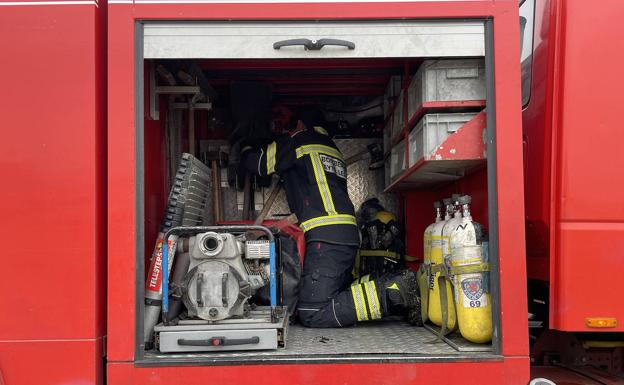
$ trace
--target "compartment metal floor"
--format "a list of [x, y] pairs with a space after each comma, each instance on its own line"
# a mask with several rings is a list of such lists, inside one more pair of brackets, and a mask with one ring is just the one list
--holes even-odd
[[[196, 362], [250, 361], [254, 362], [281, 361], [320, 361], [340, 359], [356, 359], [361, 358], [393, 361], [397, 358], [425, 359], [430, 360], [466, 359], [486, 359], [495, 357], [491, 352], [458, 351], [443, 341], [435, 341], [435, 335], [430, 331], [422, 327], [415, 327], [400, 321], [384, 321], [386, 322], [363, 323], [352, 327], [328, 329], [319, 329], [307, 328], [300, 325], [289, 325], [286, 347], [270, 351], [259, 351], [211, 353], [174, 353], [165, 354], [146, 352], [145, 358], [152, 362], [163, 360], [167, 361]], [[467, 347], [474, 345], [460, 338], [453, 338], [456, 344]]]

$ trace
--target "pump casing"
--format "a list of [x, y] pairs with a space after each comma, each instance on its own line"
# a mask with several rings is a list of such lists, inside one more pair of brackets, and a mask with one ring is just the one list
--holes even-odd
[[183, 300], [190, 317], [196, 317], [211, 321], [218, 321], [236, 316], [241, 317], [248, 313], [246, 307], [248, 299], [260, 288], [269, 282], [269, 241], [245, 241], [244, 236], [238, 236], [228, 233], [205, 232], [190, 238], [190, 263], [189, 270], [183, 279]]

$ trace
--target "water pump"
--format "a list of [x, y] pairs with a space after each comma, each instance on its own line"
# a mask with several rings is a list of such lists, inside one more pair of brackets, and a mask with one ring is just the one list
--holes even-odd
[[231, 233], [204, 232], [190, 238], [190, 263], [189, 270], [183, 279], [183, 300], [190, 317], [197, 317], [205, 320], [216, 321], [234, 317], [241, 317], [249, 314], [248, 299], [260, 288], [268, 284], [270, 272], [269, 261], [270, 253], [268, 240], [246, 240], [244, 235], [237, 236]]

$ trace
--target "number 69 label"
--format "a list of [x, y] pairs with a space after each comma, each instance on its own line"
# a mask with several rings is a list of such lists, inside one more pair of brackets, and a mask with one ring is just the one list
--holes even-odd
[[479, 308], [487, 305], [487, 298], [484, 294], [483, 282], [481, 274], [472, 274], [468, 275], [463, 275], [460, 279], [460, 284], [462, 292], [462, 303], [465, 308]]

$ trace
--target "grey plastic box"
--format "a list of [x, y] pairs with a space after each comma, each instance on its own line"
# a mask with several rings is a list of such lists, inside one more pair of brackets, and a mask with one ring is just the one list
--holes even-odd
[[401, 140], [397, 145], [392, 148], [390, 157], [391, 159], [391, 171], [390, 175], [392, 179], [393, 179], [402, 172], [406, 169], [405, 152], [405, 140]]
[[401, 90], [402, 82], [402, 76], [396, 75], [391, 77], [389, 81], [384, 95], [383, 106], [384, 118], [388, 117], [390, 113], [390, 108], [393, 104]]
[[388, 119], [384, 128], [383, 134], [384, 140], [384, 154], [390, 151], [391, 146], [392, 142], [392, 135], [393, 119]]
[[397, 100], [397, 104], [394, 109], [392, 119], [393, 120], [392, 127], [392, 138], [396, 138], [402, 130], [404, 126], [404, 105], [403, 101], [404, 93], [405, 92], [401, 91]]
[[445, 60], [427, 60], [422, 63], [411, 81], [408, 90], [408, 113], [411, 118], [421, 104], [425, 102], [481, 100], [486, 99], [485, 74], [484, 59], [447, 59]]
[[391, 175], [391, 157], [389, 157], [385, 160], [384, 165], [384, 177], [385, 187], [388, 187], [391, 183], [392, 180]]
[[452, 134], [477, 115], [477, 113], [442, 113], [438, 114], [425, 114], [409, 134], [409, 167], [413, 166], [418, 160], [424, 156], [432, 155], [441, 144]]

